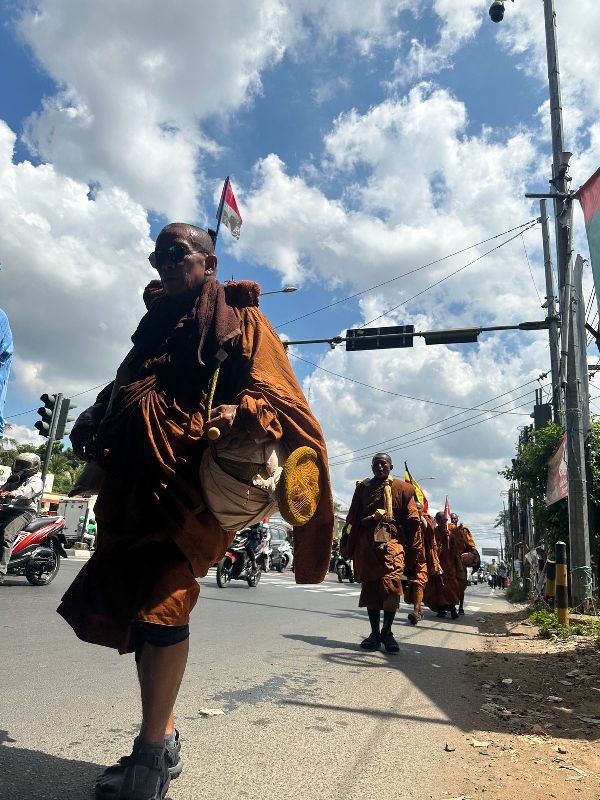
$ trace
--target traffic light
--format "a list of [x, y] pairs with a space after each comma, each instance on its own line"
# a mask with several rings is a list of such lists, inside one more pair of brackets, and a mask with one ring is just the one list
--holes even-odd
[[44, 406], [40, 407], [37, 412], [41, 419], [42, 420], [36, 422], [34, 426], [38, 431], [41, 436], [48, 438], [51, 430], [53, 417], [56, 412], [56, 408], [58, 395], [50, 395], [46, 393], [40, 396], [40, 400], [44, 403]]
[[70, 410], [76, 407], [69, 398], [63, 398], [60, 409], [57, 422], [57, 426], [55, 435], [55, 439], [59, 441], [69, 432], [65, 431], [66, 424], [72, 421], [76, 418], [67, 416]]
[[346, 333], [346, 351], [350, 351], [412, 347], [413, 341], [414, 325], [406, 325], [402, 326], [396, 326], [373, 328], [348, 329]]

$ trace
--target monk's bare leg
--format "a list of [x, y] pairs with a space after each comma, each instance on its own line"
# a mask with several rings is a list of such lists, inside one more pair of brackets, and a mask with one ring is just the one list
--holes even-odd
[[422, 620], [422, 612], [423, 588], [418, 586], [413, 589], [414, 595], [413, 611], [408, 614], [408, 618], [412, 625], [416, 625], [421, 618]]
[[189, 638], [178, 643], [165, 647], [156, 646], [145, 643], [140, 662], [140, 678], [142, 709], [142, 724], [139, 736], [145, 741], [155, 743], [163, 742], [165, 732], [169, 733], [168, 727], [173, 721], [173, 710], [187, 663], [189, 648]]
[[[172, 736], [175, 731], [175, 719], [172, 711], [168, 719], [165, 731], [165, 737]], [[139, 662], [136, 663], [138, 678], [140, 684], [141, 689], [141, 671], [140, 664]]]

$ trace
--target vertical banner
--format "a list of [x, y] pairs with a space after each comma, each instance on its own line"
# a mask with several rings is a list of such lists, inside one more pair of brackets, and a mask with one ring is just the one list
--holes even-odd
[[6, 315], [0, 308], [0, 437], [2, 437], [4, 432], [4, 419], [3, 414], [13, 354], [13, 341], [11, 329]]
[[551, 505], [568, 496], [568, 478], [566, 456], [566, 431], [562, 437], [560, 443], [548, 462], [548, 470], [546, 500], [547, 505]]

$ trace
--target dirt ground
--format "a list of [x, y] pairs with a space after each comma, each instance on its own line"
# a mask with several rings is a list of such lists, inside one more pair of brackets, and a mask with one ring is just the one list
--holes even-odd
[[514, 613], [477, 617], [484, 648], [468, 654], [466, 672], [468, 685], [472, 686], [472, 716], [469, 727], [473, 733], [463, 735], [461, 742], [447, 742], [448, 768], [460, 770], [465, 781], [462, 795], [446, 795], [453, 800], [473, 800], [484, 797], [488, 800], [548, 800], [600, 800], [600, 653], [589, 639], [573, 636], [566, 640], [546, 640], [538, 638], [538, 629], [525, 621], [527, 611], [516, 609]]

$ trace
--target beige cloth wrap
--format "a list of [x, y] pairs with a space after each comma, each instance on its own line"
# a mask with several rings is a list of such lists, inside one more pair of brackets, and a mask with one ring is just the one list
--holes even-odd
[[[200, 485], [207, 506], [225, 531], [237, 531], [262, 520], [277, 510], [277, 488], [287, 453], [283, 445], [269, 437], [259, 441], [234, 437], [223, 437], [204, 451], [200, 467]], [[241, 472], [250, 464], [260, 465], [259, 471], [250, 477], [249, 482], [239, 480], [221, 467], [217, 461], [225, 458], [230, 466], [233, 462], [240, 465]]]

